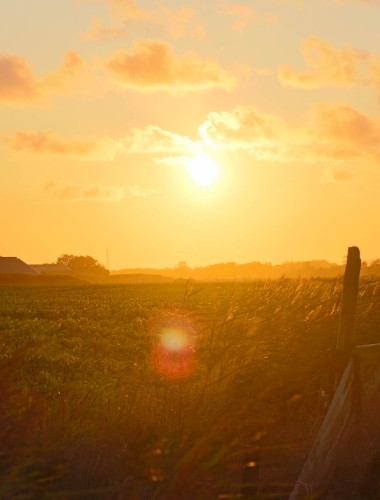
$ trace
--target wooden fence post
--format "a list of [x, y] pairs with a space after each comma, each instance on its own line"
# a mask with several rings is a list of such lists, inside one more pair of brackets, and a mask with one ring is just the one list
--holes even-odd
[[359, 279], [361, 266], [360, 251], [358, 247], [350, 247], [348, 250], [348, 255], [343, 284], [343, 291], [341, 309], [340, 323], [337, 344], [337, 349], [343, 349], [352, 348], [353, 335], [354, 329], [358, 293], [359, 289]]
[[359, 247], [350, 247], [348, 250], [347, 261], [344, 275], [341, 308], [340, 322], [337, 340], [337, 344], [333, 362], [333, 369], [335, 373], [334, 382], [334, 391], [338, 386], [343, 373], [349, 362], [353, 347], [353, 341], [357, 300], [359, 288], [359, 281], [361, 265], [360, 252]]

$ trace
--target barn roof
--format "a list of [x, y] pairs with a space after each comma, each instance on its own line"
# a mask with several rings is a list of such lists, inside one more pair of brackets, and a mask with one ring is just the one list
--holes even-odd
[[20, 274], [35, 275], [39, 275], [39, 272], [28, 265], [20, 259], [16, 257], [0, 257], [0, 274]]
[[45, 272], [55, 272], [53, 271], [60, 272], [67, 271], [67, 272], [71, 271], [71, 268], [64, 264], [31, 264], [30, 266], [34, 269], [40, 273]]

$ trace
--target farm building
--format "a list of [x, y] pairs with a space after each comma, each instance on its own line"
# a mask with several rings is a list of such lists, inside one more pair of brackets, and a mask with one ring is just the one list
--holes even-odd
[[29, 266], [34, 269], [39, 273], [43, 275], [64, 275], [71, 274], [72, 272], [71, 268], [63, 264], [32, 264]]
[[0, 274], [14, 274], [35, 275], [39, 275], [40, 273], [17, 257], [0, 257]]

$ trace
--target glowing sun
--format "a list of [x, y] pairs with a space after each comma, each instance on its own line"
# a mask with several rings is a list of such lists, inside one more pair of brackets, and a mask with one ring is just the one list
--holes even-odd
[[220, 171], [219, 166], [213, 159], [207, 156], [198, 156], [192, 158], [188, 160], [187, 166], [187, 170], [188, 174], [193, 181], [197, 184], [202, 187], [206, 187], [210, 186], [218, 179]]

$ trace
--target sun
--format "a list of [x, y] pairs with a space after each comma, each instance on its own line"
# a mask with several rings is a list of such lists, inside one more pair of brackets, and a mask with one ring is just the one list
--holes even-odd
[[218, 178], [220, 173], [220, 169], [218, 164], [211, 158], [207, 156], [203, 155], [201, 156], [197, 156], [189, 159], [186, 166], [188, 174], [193, 181], [197, 184], [202, 187], [208, 187], [215, 183]]

